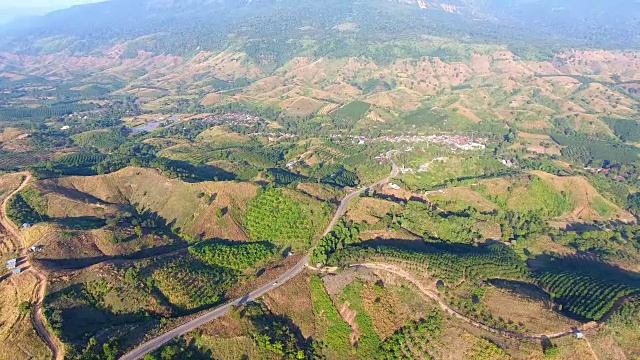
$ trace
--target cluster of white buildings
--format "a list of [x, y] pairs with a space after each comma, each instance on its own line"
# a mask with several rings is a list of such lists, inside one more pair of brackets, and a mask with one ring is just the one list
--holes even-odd
[[402, 135], [400, 136], [383, 136], [375, 138], [370, 138], [362, 136], [353, 136], [352, 138], [354, 142], [360, 144], [380, 142], [401, 143], [428, 143], [442, 145], [451, 147], [453, 151], [457, 149], [464, 150], [478, 150], [485, 149], [489, 141], [487, 138], [474, 138], [464, 135]]
[[255, 132], [257, 133], [252, 133], [248, 135], [251, 136], [258, 136], [267, 137], [268, 141], [272, 142], [274, 141], [278, 141], [286, 139], [292, 139], [297, 137], [297, 135], [289, 133], [271, 132]]
[[251, 115], [246, 113], [240, 112], [232, 112], [228, 113], [207, 116], [203, 121], [212, 123], [227, 124], [232, 125], [247, 126], [251, 126], [259, 122], [264, 120], [259, 117]]

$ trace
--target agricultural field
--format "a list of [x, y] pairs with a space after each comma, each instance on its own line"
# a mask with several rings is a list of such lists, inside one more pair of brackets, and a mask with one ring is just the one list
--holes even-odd
[[[446, 186], [454, 186], [462, 182], [474, 182], [482, 178], [491, 177], [503, 176], [509, 173], [509, 169], [504, 166], [496, 159], [491, 157], [486, 154], [468, 154], [464, 156], [458, 155], [451, 156], [446, 150], [441, 150], [434, 153], [432, 149], [427, 149], [423, 155], [421, 149], [411, 153], [411, 157], [407, 159], [401, 159], [405, 166], [414, 169], [418, 169], [421, 165], [428, 166], [428, 170], [423, 172], [418, 171], [401, 175], [399, 178], [408, 189], [420, 191], [427, 191], [440, 188]], [[432, 161], [435, 159], [442, 159], [442, 161]]]
[[434, 192], [431, 197], [434, 201], [442, 203], [447, 209], [456, 204], [462, 203], [482, 211], [492, 210], [497, 208], [522, 212], [531, 211], [542, 211], [546, 217], [557, 218], [571, 222], [586, 222], [610, 220], [617, 220], [625, 222], [635, 222], [634, 217], [616, 204], [605, 198], [583, 177], [556, 176], [545, 172], [536, 170], [525, 176], [506, 177], [489, 180], [483, 180], [469, 186], [447, 188], [443, 193]]
[[512, 149], [519, 149], [523, 148], [527, 151], [533, 153], [553, 156], [557, 156], [561, 155], [561, 147], [556, 143], [553, 140], [549, 135], [543, 134], [536, 134], [521, 132], [518, 133], [517, 142], [512, 145]]
[[612, 266], [588, 259], [570, 258], [551, 259], [549, 263], [538, 269], [535, 275], [540, 286], [551, 295], [552, 299], [559, 305], [559, 310], [577, 317], [585, 319], [598, 320], [610, 312], [617, 301], [630, 295], [637, 294], [640, 289], [640, 282], [634, 276]]
[[108, 131], [96, 130], [78, 134], [72, 137], [73, 140], [77, 145], [82, 146], [93, 147], [100, 150], [112, 150], [123, 144], [126, 140], [126, 134], [119, 130], [110, 130]]
[[269, 189], [258, 194], [255, 199], [251, 202], [246, 215], [246, 222], [249, 236], [254, 240], [269, 240], [281, 247], [289, 247], [297, 250], [307, 248], [322, 229], [328, 214], [326, 207], [314, 199], [304, 197], [281, 190]]
[[[55, 279], [45, 301], [45, 312], [54, 331], [71, 350], [80, 354], [91, 351], [91, 341], [86, 341], [93, 337], [104, 337], [106, 343], [125, 345], [138, 339], [126, 337], [127, 332], [137, 328], [150, 330], [162, 326], [164, 321], [197, 312], [225, 301], [227, 292], [253, 277], [256, 270], [267, 263], [272, 264], [278, 261], [271, 246], [265, 243], [205, 242], [164, 255], [143, 257], [139, 259], [122, 261], [116, 258], [73, 272], [71, 277], [63, 271], [51, 271]], [[80, 317], [96, 318], [94, 322], [80, 326], [74, 326]]]
[[525, 333], [534, 334], [539, 334], [559, 332], [563, 331], [574, 326], [578, 326], [578, 322], [554, 311], [554, 306], [550, 297], [540, 289], [525, 283], [501, 281], [495, 281], [485, 288], [484, 293], [476, 292], [476, 294], [482, 294], [481, 298], [481, 302], [492, 315], [495, 318], [511, 319], [514, 323], [523, 324]]
[[[318, 200], [296, 190], [275, 188], [259, 189], [257, 184], [236, 182], [207, 182], [189, 183], [164, 176], [157, 170], [138, 168], [126, 168], [108, 175], [60, 177], [52, 179], [34, 180], [9, 201], [7, 214], [15, 223], [30, 222], [33, 226], [23, 231], [26, 244], [40, 244], [42, 249], [30, 257], [34, 265], [50, 274], [52, 280], [45, 302], [45, 314], [53, 331], [68, 348], [69, 353], [79, 356], [95, 351], [96, 342], [106, 352], [108, 347], [121, 348], [141, 339], [122, 337], [132, 329], [159, 329], [165, 321], [210, 308], [227, 300], [227, 295], [254, 281], [264, 281], [260, 274], [266, 269], [276, 269], [283, 260], [280, 253], [307, 249], [326, 225], [330, 209]], [[7, 189], [22, 178], [6, 176]], [[82, 326], [75, 325], [82, 317], [95, 320]], [[273, 213], [288, 215], [273, 223]], [[270, 227], [261, 225], [261, 221], [269, 221]], [[261, 241], [249, 242], [250, 237]], [[271, 215], [263, 219], [260, 214]]]
[[357, 122], [362, 119], [369, 109], [370, 109], [371, 105], [364, 102], [356, 101], [347, 104], [332, 112], [331, 115], [333, 117], [344, 121]]
[[179, 258], [162, 265], [160, 269], [153, 271], [151, 278], [159, 292], [174, 306], [181, 310], [186, 311], [221, 303], [224, 292], [236, 282], [236, 276], [233, 270], [211, 264], [202, 260], [198, 261], [187, 258]]

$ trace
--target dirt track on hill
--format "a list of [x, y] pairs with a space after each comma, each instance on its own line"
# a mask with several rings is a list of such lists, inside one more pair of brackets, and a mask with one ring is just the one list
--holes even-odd
[[[48, 331], [45, 323], [43, 309], [43, 304], [47, 286], [47, 278], [36, 268], [34, 268], [28, 260], [26, 266], [28, 271], [32, 271], [38, 281], [32, 302], [33, 307], [32, 314], [32, 321], [38, 334], [52, 351], [54, 360], [63, 360], [64, 356], [61, 343], [57, 338]], [[24, 179], [18, 188], [13, 191], [5, 198], [0, 207], [0, 222], [9, 234], [8, 239], [13, 242], [14, 247], [21, 257], [27, 257], [28, 253], [25, 244], [23, 236], [17, 226], [8, 218], [6, 209], [11, 199], [28, 185], [32, 178], [32, 176], [29, 172], [21, 173], [24, 177]]]
[[351, 266], [354, 267], [361, 267], [375, 270], [379, 270], [388, 272], [403, 278], [417, 287], [419, 291], [429, 298], [437, 302], [439, 306], [444, 312], [480, 329], [503, 336], [519, 339], [532, 340], [553, 339], [571, 335], [575, 333], [574, 329], [570, 329], [566, 331], [550, 334], [527, 335], [504, 331], [493, 328], [478, 322], [467, 317], [448, 306], [436, 293], [429, 289], [407, 272], [394, 265], [383, 263], [364, 263]]
[[20, 186], [8, 195], [3, 201], [0, 208], [0, 223], [5, 229], [9, 233], [7, 239], [13, 243], [13, 249], [18, 250], [22, 250], [24, 246], [22, 236], [20, 232], [13, 222], [9, 219], [6, 213], [6, 209], [10, 201], [16, 194], [22, 190], [27, 186], [31, 179], [31, 174], [27, 173], [20, 173], [25, 177]]

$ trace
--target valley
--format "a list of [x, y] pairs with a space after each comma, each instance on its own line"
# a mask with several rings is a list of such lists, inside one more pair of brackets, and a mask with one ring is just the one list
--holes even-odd
[[0, 257], [5, 265], [0, 273], [0, 359], [172, 359], [634, 359], [640, 356], [640, 223], [640, 53], [634, 3], [590, 4], [544, 0], [520, 1], [382, 1], [112, 0], [65, 9], [0, 27]]

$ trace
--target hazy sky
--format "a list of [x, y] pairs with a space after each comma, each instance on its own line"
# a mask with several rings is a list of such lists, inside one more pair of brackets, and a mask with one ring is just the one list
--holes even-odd
[[4, 25], [22, 17], [29, 16], [36, 16], [43, 15], [51, 11], [57, 10], [76, 5], [102, 1], [104, 0], [0, 0], [0, 25]]
[[0, 0], [0, 7], [13, 8], [24, 8], [28, 7], [37, 8], [62, 8], [84, 3], [96, 2], [100, 0], [23, 0], [19, 1], [13, 0]]

